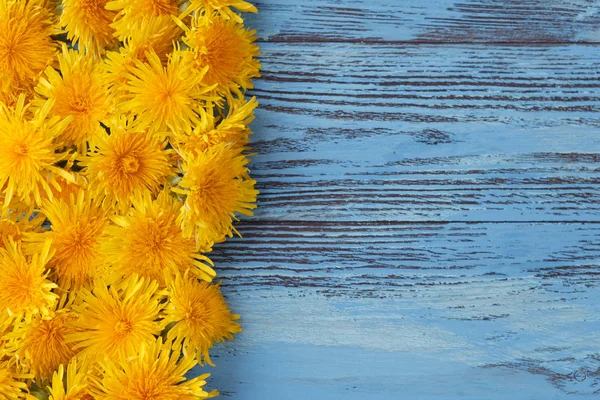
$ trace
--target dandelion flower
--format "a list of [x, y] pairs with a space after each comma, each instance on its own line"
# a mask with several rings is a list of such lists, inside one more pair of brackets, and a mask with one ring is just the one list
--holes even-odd
[[137, 193], [133, 198], [133, 208], [128, 216], [112, 218], [115, 224], [107, 229], [107, 237], [103, 243], [102, 250], [105, 262], [110, 266], [110, 270], [119, 277], [137, 274], [156, 280], [165, 288], [165, 274], [174, 275], [178, 272], [183, 273], [188, 269], [192, 269], [193, 273], [200, 278], [210, 282], [216, 274], [207, 263], [211, 263], [209, 259], [197, 252], [195, 240], [191, 238], [184, 238], [177, 219], [181, 205], [178, 200], [164, 191], [159, 194], [158, 199], [153, 202], [149, 193]]
[[170, 295], [166, 311], [167, 319], [176, 324], [167, 332], [167, 338], [178, 344], [182, 344], [186, 351], [194, 355], [200, 362], [204, 359], [208, 364], [212, 365], [209, 355], [209, 350], [213, 345], [226, 339], [233, 340], [233, 335], [242, 331], [241, 327], [236, 321], [240, 316], [231, 313], [218, 285], [197, 281], [186, 274], [183, 276], [179, 275], [170, 282], [168, 290]]
[[245, 29], [242, 24], [230, 19], [225, 19], [204, 15], [192, 19], [192, 25], [189, 29], [182, 24], [186, 31], [183, 41], [189, 46], [190, 50], [184, 51], [184, 55], [187, 59], [191, 59], [191, 64], [199, 70], [208, 68], [202, 82], [207, 85], [218, 85], [217, 91], [221, 94], [232, 92], [239, 95], [242, 91], [252, 87], [252, 78], [259, 77], [260, 64], [256, 58], [259, 54], [259, 47], [254, 43], [256, 39], [255, 32]]
[[32, 88], [37, 78], [46, 67], [51, 64], [57, 49], [56, 44], [51, 37], [54, 31], [50, 12], [43, 6], [43, 2], [36, 0], [24, 1], [0, 0], [0, 81], [7, 95], [20, 93]]
[[242, 12], [250, 12], [255, 13], [258, 11], [256, 7], [250, 3], [242, 0], [190, 0], [182, 16], [187, 15], [195, 11], [201, 11], [205, 13], [209, 13], [213, 11], [216, 11], [225, 18], [231, 18], [238, 22], [243, 22], [243, 19], [235, 12], [231, 9], [232, 7]]
[[182, 225], [184, 235], [191, 236], [195, 233], [199, 243], [210, 243], [224, 240], [225, 236], [231, 237], [234, 230], [232, 220], [236, 214], [251, 215], [254, 208], [258, 191], [254, 189], [255, 180], [246, 179], [248, 159], [237, 151], [233, 150], [230, 145], [221, 143], [208, 149], [196, 157], [187, 156], [182, 170], [187, 171], [176, 188], [171, 189], [176, 193], [187, 196], [178, 220]]
[[219, 394], [215, 391], [209, 393], [203, 390], [208, 373], [189, 380], [186, 379], [186, 375], [196, 364], [195, 360], [188, 357], [181, 357], [179, 352], [171, 351], [171, 343], [167, 342], [163, 344], [161, 339], [157, 340], [141, 346], [138, 356], [128, 361], [122, 360], [116, 362], [110, 359], [105, 359], [101, 364], [104, 374], [98, 388], [93, 394], [96, 400], [144, 400], [148, 399], [165, 400], [194, 400], [214, 397]]
[[159, 58], [163, 66], [167, 66], [168, 56], [173, 50], [174, 44], [178, 39], [182, 32], [181, 28], [176, 24], [170, 16], [166, 16], [148, 18], [136, 29], [130, 30], [129, 35], [123, 39], [123, 44], [118, 51], [111, 51], [107, 52], [104, 62], [100, 67], [104, 73], [105, 80], [112, 89], [115, 95], [124, 89], [124, 86], [127, 82], [127, 76], [136, 65], [136, 60], [143, 62], [147, 62], [146, 54], [154, 52]]
[[100, 78], [100, 74], [92, 57], [79, 51], [70, 50], [64, 44], [62, 53], [58, 58], [60, 65], [60, 73], [51, 67], [47, 68], [45, 72], [47, 79], [41, 78], [35, 90], [43, 97], [34, 101], [35, 105], [42, 106], [48, 98], [54, 101], [52, 113], [62, 118], [72, 117], [71, 122], [57, 139], [60, 144], [67, 147], [76, 146], [79, 152], [85, 153], [87, 149], [86, 144], [94, 139], [104, 131], [100, 123], [107, 115], [109, 111], [109, 104], [106, 90]]
[[11, 240], [6, 243], [6, 248], [0, 248], [0, 305], [4, 313], [34, 315], [39, 313], [48, 314], [51, 307], [55, 304], [58, 296], [51, 291], [58, 286], [47, 279], [46, 265], [51, 256], [50, 251], [50, 242], [46, 241], [42, 247], [41, 251], [30, 257], [24, 256], [20, 245]]
[[146, 19], [143, 25], [134, 31], [126, 38], [124, 47], [128, 48], [133, 54], [134, 58], [144, 62], [148, 61], [146, 53], [151, 52], [155, 53], [160, 59], [162, 64], [167, 66], [168, 56], [174, 49], [174, 44], [182, 33], [181, 29], [170, 16], [160, 16]]
[[97, 54], [102, 53], [105, 47], [109, 45], [114, 39], [113, 37], [114, 31], [111, 24], [116, 15], [114, 11], [109, 10], [105, 8], [109, 0], [63, 0], [63, 11], [61, 15], [60, 22], [61, 26], [64, 26], [67, 32], [67, 38], [73, 42], [73, 44], [85, 49], [90, 52]]
[[62, 364], [67, 364], [76, 353], [65, 341], [65, 335], [73, 331], [73, 328], [69, 325], [69, 321], [74, 319], [74, 315], [65, 310], [60, 310], [51, 316], [36, 316], [29, 320], [17, 322], [13, 331], [5, 336], [9, 341], [6, 352], [15, 356], [26, 369], [38, 379], [50, 379], [53, 372]]
[[81, 350], [80, 356], [95, 359], [99, 357], [106, 356], [110, 358], [121, 357], [125, 359], [135, 356], [137, 351], [142, 344], [152, 342], [155, 336], [159, 335], [164, 327], [163, 323], [159, 321], [163, 307], [162, 303], [164, 296], [158, 289], [158, 284], [154, 281], [133, 275], [122, 283], [111, 285], [109, 289], [104, 282], [98, 280], [94, 286], [93, 291], [84, 288], [79, 292], [78, 301], [71, 307], [80, 317], [73, 323], [79, 332], [66, 335], [67, 342], [74, 342], [74, 348]]
[[97, 263], [100, 257], [99, 246], [99, 240], [108, 221], [105, 211], [97, 204], [96, 205], [82, 188], [78, 193], [67, 201], [61, 199], [51, 202], [46, 200], [42, 204], [41, 212], [51, 224], [51, 230], [44, 233], [30, 235], [27, 239], [26, 250], [36, 252], [48, 238], [52, 240], [52, 248], [54, 255], [48, 264], [63, 289], [73, 288], [80, 288], [89, 283], [96, 275]]
[[128, 94], [119, 99], [122, 112], [130, 112], [136, 115], [140, 125], [149, 127], [153, 132], [161, 132], [167, 129], [178, 131], [190, 130], [192, 125], [200, 122], [196, 109], [204, 102], [215, 99], [205, 94], [215, 87], [201, 86], [203, 71], [191, 71], [181, 56], [182, 52], [174, 52], [165, 69], [156, 53], [147, 53], [148, 64], [135, 60], [136, 65], [128, 76], [128, 82], [125, 88]]
[[131, 32], [142, 28], [148, 20], [154, 17], [166, 17], [170, 20], [172, 15], [177, 15], [181, 0], [112, 0], [107, 3], [106, 8], [118, 12], [116, 19], [112, 26], [120, 40], [127, 38]]
[[89, 386], [87, 370], [77, 359], [73, 359], [67, 366], [65, 371], [64, 365], [60, 365], [54, 373], [52, 377], [51, 385], [48, 389], [50, 393], [49, 400], [93, 400], [93, 398], [89, 393]]
[[220, 121], [215, 117], [212, 109], [201, 110], [201, 123], [193, 129], [192, 133], [176, 134], [171, 143], [181, 152], [187, 153], [197, 156], [211, 147], [221, 143], [226, 143], [231, 144], [232, 149], [243, 149], [248, 144], [250, 131], [248, 126], [253, 119], [253, 110], [258, 105], [254, 96], [250, 101], [242, 100], [234, 100], [231, 102], [228, 115]]
[[149, 191], [156, 194], [166, 179], [172, 172], [169, 160], [169, 153], [165, 148], [167, 143], [142, 132], [133, 132], [126, 130], [114, 130], [111, 135], [104, 135], [98, 144], [96, 151], [90, 154], [79, 165], [86, 167], [82, 172], [89, 180], [89, 190], [92, 197], [104, 203], [107, 207], [113, 207], [118, 202], [119, 209], [128, 210], [131, 204], [130, 198], [136, 190]]
[[14, 109], [0, 108], [0, 187], [4, 188], [5, 197], [4, 202], [4, 208], [7, 208], [15, 194], [28, 205], [41, 203], [41, 192], [52, 198], [51, 185], [57, 186], [56, 176], [61, 176], [68, 180], [73, 180], [72, 175], [54, 165], [65, 157], [55, 152], [53, 140], [63, 132], [69, 120], [59, 121], [58, 117], [47, 119], [52, 103], [48, 102], [38, 111], [33, 119], [28, 120], [25, 116], [27, 109], [24, 105], [25, 98], [22, 94]]
[[26, 399], [27, 386], [26, 383], [20, 380], [23, 376], [18, 375], [7, 361], [0, 362], [0, 394], [2, 395], [2, 399], [11, 400]]

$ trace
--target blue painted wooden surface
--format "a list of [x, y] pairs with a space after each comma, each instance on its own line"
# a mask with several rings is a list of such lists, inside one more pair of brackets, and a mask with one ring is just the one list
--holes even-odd
[[230, 399], [591, 399], [600, 397], [600, 2], [595, 0], [303, 0], [269, 0], [258, 3], [260, 13], [247, 19], [260, 33], [264, 77], [253, 92], [261, 103], [253, 126], [256, 155], [251, 169], [261, 191], [257, 215], [238, 224], [243, 237], [217, 247], [213, 259], [234, 312], [241, 314], [244, 331], [231, 343], [215, 347], [212, 385]]

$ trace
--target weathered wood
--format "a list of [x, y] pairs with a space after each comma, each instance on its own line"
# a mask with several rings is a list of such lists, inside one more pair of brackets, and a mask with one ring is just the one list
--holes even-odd
[[600, 5], [594, 0], [466, 0], [461, 1], [445, 0], [306, 0], [302, 1], [288, 0], [264, 0], [256, 3], [260, 11], [259, 16], [247, 18], [251, 25], [258, 30], [261, 40], [276, 42], [309, 42], [336, 41], [373, 42], [468, 43], [517, 43], [524, 44], [547, 43], [600, 42]]
[[261, 13], [249, 20], [261, 35], [263, 76], [252, 93], [261, 101], [253, 127], [255, 156], [250, 167], [261, 191], [256, 215], [237, 224], [244, 238], [217, 245], [212, 256], [232, 309], [241, 314], [244, 330], [234, 342], [215, 347], [211, 383], [230, 399], [511, 399], [515, 400], [597, 398], [600, 393], [600, 84], [600, 55], [595, 44], [600, 38], [600, 6], [597, 1], [471, 0], [457, 1], [271, 0], [258, 3]]
[[251, 168], [262, 192], [258, 213], [259, 218], [295, 220], [427, 220], [448, 221], [599, 220], [600, 101], [599, 59], [593, 46], [572, 46], [531, 48], [464, 46], [380, 46], [348, 44], [307, 45], [301, 44], [264, 44], [263, 49], [264, 76], [254, 93], [262, 100], [255, 125], [254, 148], [258, 151]]
[[595, 286], [600, 280], [600, 272], [593, 265], [600, 257], [600, 244], [596, 241], [600, 230], [600, 223], [540, 223], [448, 222], [410, 223], [387, 221], [342, 222], [320, 221], [251, 221], [240, 224], [239, 229], [244, 237], [231, 239], [227, 244], [217, 246], [211, 257], [218, 265], [226, 285], [242, 290], [263, 289], [271, 286], [316, 288], [323, 294], [334, 296], [389, 298], [402, 297], [414, 288], [449, 284], [467, 287], [470, 279], [480, 280], [505, 281], [507, 277], [518, 278], [522, 275], [544, 279], [557, 278], [580, 282], [582, 287]]
[[[499, 127], [503, 130], [516, 127], [535, 130], [554, 128], [577, 130], [580, 126], [598, 128], [599, 95], [600, 91], [598, 50], [594, 46], [494, 47], [475, 45], [429, 46], [418, 45], [299, 44], [262, 44], [263, 77], [254, 92], [261, 100], [261, 110], [332, 120], [340, 127], [348, 128], [341, 137], [361, 138], [368, 131], [396, 136], [407, 131], [423, 141], [433, 144], [452, 140], [451, 136], [462, 128], [477, 129], [484, 133]], [[423, 122], [433, 127], [451, 127], [453, 131], [439, 134], [423, 132]], [[320, 127], [313, 131], [315, 135], [337, 137]], [[410, 131], [416, 123], [422, 130]], [[374, 128], [396, 128], [391, 132]], [[310, 127], [309, 120], [298, 121]]]
[[213, 254], [224, 280], [224, 289], [233, 307], [242, 314], [245, 331], [234, 343], [219, 349], [214, 384], [224, 388], [233, 399], [277, 398], [302, 399], [310, 394], [316, 398], [375, 398], [504, 399], [587, 398], [600, 393], [599, 327], [600, 273], [598, 266], [600, 225], [580, 223], [417, 223], [413, 224], [369, 223], [300, 223], [252, 221], [241, 226], [245, 238], [230, 241]]

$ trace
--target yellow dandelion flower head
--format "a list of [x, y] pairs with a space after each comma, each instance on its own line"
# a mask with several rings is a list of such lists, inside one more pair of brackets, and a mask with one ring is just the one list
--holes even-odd
[[0, 393], [3, 397], [1, 398], [9, 400], [26, 399], [27, 384], [22, 379], [30, 376], [26, 376], [26, 377], [16, 373], [12, 364], [7, 361], [0, 361]]
[[242, 331], [241, 327], [236, 321], [240, 316], [231, 313], [218, 284], [211, 284], [197, 280], [186, 273], [184, 276], [179, 275], [171, 281], [168, 288], [169, 294], [169, 301], [166, 311], [166, 319], [176, 324], [167, 332], [167, 337], [177, 344], [182, 344], [186, 351], [193, 355], [200, 361], [205, 360], [208, 364], [212, 365], [209, 355], [209, 350], [213, 345], [226, 339], [232, 340], [234, 335]]
[[241, 92], [253, 87], [252, 78], [259, 77], [260, 62], [256, 58], [259, 54], [259, 47], [253, 42], [256, 40], [255, 31], [245, 29], [243, 25], [232, 19], [219, 18], [208, 14], [192, 18], [192, 24], [189, 28], [181, 24], [186, 32], [183, 40], [190, 49], [183, 52], [185, 56], [193, 66], [200, 70], [208, 68], [202, 82], [208, 85], [218, 85], [217, 90], [221, 95], [226, 95], [232, 92], [239, 96]]
[[56, 371], [52, 374], [51, 386], [48, 387], [49, 395], [49, 400], [93, 400], [93, 398], [89, 393], [89, 366], [77, 360], [77, 358], [73, 358], [67, 365], [66, 370], [64, 365], [60, 365]]
[[119, 101], [121, 106], [120, 111], [134, 114], [138, 123], [144, 127], [148, 127], [153, 132], [162, 132], [168, 129], [179, 131], [190, 130], [192, 125], [199, 123], [198, 108], [206, 103], [218, 99], [207, 94], [215, 87], [201, 85], [204, 71], [193, 71], [189, 64], [185, 63], [181, 51], [173, 53], [166, 67], [163, 67], [160, 59], [156, 53], [151, 52], [146, 55], [147, 63], [136, 60], [136, 66], [131, 69], [125, 89], [126, 93]]
[[114, 11], [106, 9], [106, 5], [110, 0], [62, 0], [63, 8], [60, 20], [60, 25], [64, 27], [67, 32], [67, 38], [76, 45], [94, 54], [101, 54], [109, 44], [114, 41], [114, 30], [111, 25], [116, 15]]
[[251, 132], [248, 126], [254, 118], [253, 111], [257, 104], [257, 100], [253, 97], [250, 101], [237, 99], [230, 102], [228, 115], [221, 119], [215, 116], [213, 109], [201, 110], [201, 123], [195, 127], [191, 133], [175, 134], [171, 142], [180, 152], [187, 153], [197, 156], [211, 147], [221, 143], [229, 143], [233, 149], [245, 149], [249, 141], [249, 135]]
[[51, 291], [58, 286], [47, 279], [46, 265], [51, 256], [50, 249], [50, 241], [44, 242], [40, 252], [27, 258], [23, 253], [20, 245], [9, 239], [5, 248], [0, 248], [0, 308], [3, 313], [22, 315], [48, 314], [50, 309], [56, 302], [58, 296]]
[[106, 263], [110, 266], [109, 271], [118, 278], [134, 274], [138, 274], [158, 281], [161, 287], [165, 287], [168, 276], [191, 269], [194, 274], [204, 280], [211, 281], [215, 275], [210, 259], [198, 253], [194, 238], [185, 238], [177, 221], [181, 203], [173, 196], [164, 191], [159, 194], [157, 199], [153, 201], [149, 193], [136, 192], [132, 199], [133, 205], [128, 216], [113, 217], [114, 225], [106, 229], [107, 235], [102, 244], [102, 252]]
[[8, 340], [7, 353], [15, 357], [26, 370], [38, 379], [50, 379], [53, 372], [62, 364], [68, 363], [75, 354], [72, 346], [65, 341], [65, 335], [74, 331], [69, 323], [76, 317], [67, 310], [60, 310], [48, 316], [38, 315], [22, 321], [16, 322], [13, 331], [5, 336]]
[[110, 358], [121, 357], [125, 359], [135, 356], [141, 344], [152, 342], [161, 332], [165, 325], [161, 321], [164, 295], [159, 289], [158, 282], [135, 275], [108, 287], [104, 281], [97, 280], [92, 291], [84, 288], [79, 293], [78, 298], [72, 307], [79, 316], [74, 325], [80, 332], [67, 334], [67, 341], [74, 343], [74, 348], [80, 350], [80, 356], [87, 358], [96, 359], [106, 356]]
[[9, 108], [0, 106], [0, 186], [5, 194], [4, 209], [8, 206], [15, 194], [28, 205], [41, 203], [41, 192], [45, 192], [48, 197], [52, 198], [51, 185], [56, 186], [56, 177], [61, 176], [68, 180], [73, 180], [72, 175], [54, 165], [65, 157], [55, 152], [53, 140], [63, 132], [69, 120], [59, 120], [58, 116], [48, 120], [48, 114], [52, 105], [51, 101], [36, 112], [34, 119], [27, 119], [25, 114], [27, 109], [24, 104], [25, 96], [21, 95], [15, 107]]
[[57, 138], [58, 145], [67, 147], [76, 146], [79, 152], [86, 152], [88, 142], [93, 142], [104, 130], [100, 124], [109, 112], [109, 101], [106, 89], [100, 73], [94, 60], [89, 54], [69, 49], [63, 44], [62, 54], [58, 56], [60, 67], [60, 72], [51, 67], [47, 68], [45, 72], [46, 78], [41, 78], [36, 88], [36, 92], [43, 96], [32, 103], [42, 108], [46, 100], [53, 100], [52, 114], [62, 118], [71, 117], [71, 122]]
[[52, 242], [51, 248], [54, 255], [47, 265], [52, 269], [52, 273], [63, 289], [73, 288], [77, 289], [90, 283], [96, 275], [98, 261], [100, 257], [99, 247], [99, 240], [108, 222], [105, 210], [92, 200], [89, 194], [81, 188], [76, 196], [71, 195], [70, 200], [44, 201], [40, 211], [48, 220], [51, 224], [51, 229], [44, 233], [38, 233], [30, 235], [26, 238], [26, 251], [35, 253], [50, 238]]
[[26, 1], [0, 0], [0, 81], [9, 94], [17, 94], [33, 87], [35, 80], [46, 67], [51, 64], [56, 53], [57, 47], [51, 36], [54, 31], [51, 14], [47, 8], [43, 6], [43, 1], [33, 0]]
[[129, 36], [125, 39], [124, 47], [128, 48], [135, 58], [144, 62], [148, 61], [145, 53], [153, 52], [158, 56], [163, 65], [167, 65], [168, 55], [174, 50], [174, 44], [183, 32], [182, 30], [172, 18], [168, 16], [158, 16], [145, 19], [144, 24], [137, 29], [130, 32]]
[[221, 241], [227, 236], [231, 237], [234, 230], [232, 220], [236, 214], [251, 215], [254, 208], [258, 191], [254, 189], [255, 181], [246, 178], [248, 158], [234, 149], [228, 144], [221, 143], [208, 149], [196, 157], [184, 155], [185, 162], [183, 166], [185, 173], [178, 186], [172, 189], [176, 193], [186, 196], [185, 202], [181, 209], [178, 221], [182, 224], [184, 235], [191, 236], [195, 233], [197, 240], [201, 243], [209, 243]]
[[168, 55], [173, 51], [174, 45], [182, 33], [181, 29], [170, 16], [159, 16], [145, 19], [143, 24], [135, 29], [129, 30], [129, 36], [123, 38], [123, 44], [118, 51], [111, 51], [107, 52], [104, 62], [100, 67], [103, 71], [106, 82], [117, 92], [124, 90], [124, 86], [127, 82], [127, 76], [136, 65], [136, 60], [147, 62], [146, 54], [154, 52], [160, 60], [163, 66], [166, 66], [168, 61]]
[[[129, 36], [131, 32], [141, 28], [146, 24], [147, 20], [156, 17], [166, 17], [170, 20], [172, 15], [177, 15], [181, 1], [179, 0], [112, 0], [107, 3], [106, 8], [118, 12], [115, 22], [112, 25], [116, 32], [116, 36], [123, 40]], [[162, 20], [166, 22], [167, 18]]]
[[91, 195], [108, 207], [117, 207], [125, 212], [131, 205], [131, 197], [136, 190], [147, 191], [157, 194], [167, 177], [172, 174], [172, 168], [169, 162], [170, 153], [165, 148], [167, 143], [159, 138], [153, 137], [146, 133], [126, 128], [122, 129], [114, 129], [110, 135], [105, 134], [99, 142], [95, 151], [84, 158], [80, 165], [84, 167], [82, 173], [89, 181], [88, 187]]
[[250, 3], [243, 0], [190, 0], [183, 14], [183, 15], [187, 15], [195, 11], [199, 11], [203, 13], [217, 11], [223, 18], [231, 18], [238, 22], [243, 22], [243, 20], [232, 8], [242, 12], [250, 12], [255, 13], [258, 11], [256, 7]]
[[172, 344], [168, 341], [163, 343], [161, 338], [141, 346], [138, 356], [128, 361], [121, 360], [116, 362], [106, 358], [101, 364], [104, 371], [103, 378], [93, 394], [96, 400], [144, 400], [149, 399], [172, 400], [193, 400], [211, 398], [219, 394], [215, 391], [207, 392], [203, 389], [209, 374], [205, 374], [189, 380], [184, 376], [197, 364], [194, 359], [187, 357], [182, 357], [178, 351], [171, 351]]

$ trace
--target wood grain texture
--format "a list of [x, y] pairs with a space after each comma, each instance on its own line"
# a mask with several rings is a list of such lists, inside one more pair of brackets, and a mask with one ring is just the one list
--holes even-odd
[[254, 19], [261, 40], [275, 42], [330, 42], [334, 41], [371, 43], [390, 42], [447, 43], [459, 42], [466, 43], [504, 43], [539, 44], [585, 42], [598, 43], [600, 39], [600, 4], [594, 0], [428, 0], [379, 0], [375, 1], [357, 0], [307, 0], [299, 2], [294, 0], [264, 0], [256, 3], [262, 14]]
[[253, 128], [254, 157], [251, 169], [261, 191], [256, 217], [243, 219], [238, 225], [242, 237], [217, 246], [212, 256], [233, 310], [242, 315], [243, 331], [234, 342], [215, 347], [213, 360], [218, 367], [201, 369], [214, 374], [209, 383], [230, 399], [523, 399], [591, 399], [600, 396], [600, 55], [596, 45], [600, 4], [595, 1], [416, 1], [310, 0], [302, 2], [272, 0], [260, 2], [261, 13], [250, 20], [261, 32], [263, 75], [253, 92], [261, 102]]
[[598, 149], [600, 145], [600, 101], [599, 60], [594, 46], [529, 47], [427, 46], [420, 45], [396, 46], [348, 44], [263, 44], [264, 77], [254, 92], [262, 101], [256, 124], [255, 146], [259, 153], [251, 167], [262, 192], [258, 216], [273, 219], [321, 220], [326, 209], [327, 220], [362, 220], [523, 221], [598, 220]]

